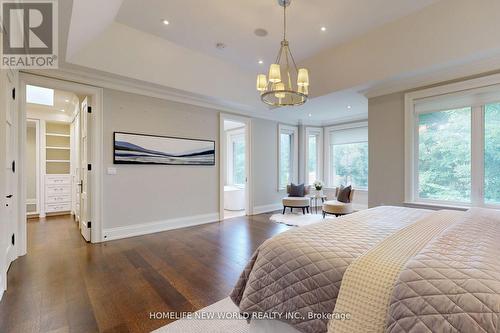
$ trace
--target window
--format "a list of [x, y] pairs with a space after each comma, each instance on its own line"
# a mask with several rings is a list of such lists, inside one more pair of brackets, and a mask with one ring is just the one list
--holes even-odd
[[52, 89], [36, 86], [26, 85], [26, 102], [29, 103], [44, 105], [50, 106], [54, 106], [54, 90]]
[[305, 166], [305, 183], [310, 185], [314, 183], [314, 181], [318, 180], [322, 180], [322, 172], [321, 174], [322, 166], [322, 145], [323, 147], [322, 138], [322, 129], [313, 127], [305, 127], [305, 134], [306, 139], [305, 148], [306, 155]]
[[487, 204], [500, 204], [500, 103], [499, 103], [485, 105], [484, 124], [484, 199]]
[[232, 144], [233, 156], [232, 160], [233, 166], [233, 171], [232, 176], [233, 184], [241, 185], [245, 185], [245, 140], [244, 135], [239, 135], [233, 139]]
[[[500, 77], [494, 84], [484, 85], [485, 78], [473, 80], [406, 94], [406, 193], [406, 201], [463, 206], [500, 206]], [[484, 86], [475, 86], [476, 82]]]
[[278, 189], [281, 190], [283, 189], [292, 182], [297, 182], [298, 174], [298, 127], [282, 125], [278, 125], [278, 134], [279, 132], [278, 141], [279, 142], [278, 149]]
[[469, 202], [471, 197], [471, 107], [465, 108], [427, 113], [419, 115], [418, 134], [419, 138], [418, 145], [418, 190], [419, 198], [457, 202]]
[[227, 184], [236, 185], [245, 185], [246, 181], [245, 180], [246, 176], [245, 165], [245, 134], [244, 129], [239, 129], [241, 130], [229, 131], [227, 135]]
[[346, 126], [328, 127], [329, 138], [328, 151], [329, 158], [328, 163], [329, 174], [328, 181], [328, 185], [334, 187], [342, 185], [346, 186], [351, 185], [355, 188], [360, 189], [368, 189], [368, 129], [366, 123], [359, 123]]

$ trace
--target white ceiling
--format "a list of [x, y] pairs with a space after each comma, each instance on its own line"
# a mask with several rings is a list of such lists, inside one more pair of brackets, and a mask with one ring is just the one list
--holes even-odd
[[[66, 62], [85, 73], [95, 71], [105, 84], [112, 79], [143, 87], [165, 97], [238, 113], [293, 123], [329, 124], [367, 117], [367, 101], [364, 95], [385, 94], [500, 69], [500, 22], [495, 16], [500, 9], [499, 0], [293, 0], [288, 12], [288, 36], [296, 59], [311, 71], [311, 98], [303, 107], [267, 109], [255, 88], [255, 75], [260, 72], [267, 72], [268, 65], [275, 58], [282, 32], [282, 10], [275, 0], [175, 0], [109, 0], [102, 6], [102, 0], [72, 0], [72, 8], [62, 5], [66, 11], [60, 15], [60, 23], [69, 17]], [[258, 37], [253, 33], [256, 28], [265, 28], [270, 33], [265, 37]], [[227, 45], [222, 51], [214, 47], [218, 41]], [[88, 17], [92, 17], [93, 29], [87, 27]], [[170, 25], [161, 24], [162, 19], [168, 19]], [[261, 65], [256, 64], [259, 59], [265, 62]], [[321, 33], [322, 25], [328, 29]]]
[[[160, 0], [124, 0], [116, 18], [118, 22], [165, 39], [188, 48], [231, 62], [254, 72], [267, 70], [267, 66], [275, 59], [282, 38], [283, 22], [283, 9], [278, 5], [276, 0], [221, 0], [211, 1], [189, 0], [170, 1]], [[339, 44], [374, 28], [423, 8], [438, 0], [293, 0], [287, 11], [287, 34], [295, 59], [299, 62], [323, 49]], [[267, 37], [257, 37], [253, 31], [260, 27], [268, 31]], [[220, 41], [227, 47], [221, 51], [214, 46]], [[170, 25], [162, 24], [162, 19], [167, 19]], [[324, 33], [320, 30], [324, 25], [327, 29]], [[257, 64], [259, 59], [265, 62], [261, 65]]]

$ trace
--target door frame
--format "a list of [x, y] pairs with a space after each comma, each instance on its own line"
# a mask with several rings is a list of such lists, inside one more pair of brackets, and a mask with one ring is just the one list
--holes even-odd
[[45, 76], [21, 72], [19, 75], [19, 105], [20, 109], [19, 116], [20, 131], [18, 153], [19, 151], [19, 168], [22, 172], [20, 179], [19, 193], [18, 200], [20, 201], [18, 207], [23, 207], [19, 209], [18, 232], [18, 237], [19, 241], [18, 254], [19, 256], [27, 254], [27, 242], [26, 203], [26, 192], [25, 188], [26, 182], [25, 164], [26, 126], [26, 84], [42, 86], [58, 90], [72, 91], [77, 94], [89, 96], [91, 101], [90, 104], [92, 108], [91, 126], [92, 130], [91, 141], [91, 152], [92, 176], [90, 181], [91, 195], [91, 199], [90, 220], [92, 221], [91, 238], [91, 242], [95, 243], [103, 241], [102, 236], [102, 209], [101, 205], [102, 187], [102, 168], [103, 152], [102, 148], [103, 100], [103, 89], [88, 85]]
[[[27, 123], [30, 122], [35, 124], [36, 150], [36, 155], [35, 160], [36, 165], [35, 169], [36, 174], [35, 178], [36, 192], [36, 204], [37, 208], [35, 212], [30, 215], [39, 215], [41, 210], [40, 211], [41, 203], [41, 181], [40, 176], [41, 172], [40, 168], [41, 162], [40, 158], [41, 156], [40, 125], [40, 119], [27, 119]], [[28, 203], [28, 199], [26, 199], [26, 206]]]
[[253, 215], [253, 178], [251, 158], [252, 156], [252, 118], [225, 113], [220, 113], [219, 122], [219, 199], [219, 219], [220, 221], [224, 220], [224, 193], [226, 162], [226, 147], [224, 147], [224, 120], [230, 120], [240, 122], [245, 124], [245, 165], [247, 181], [245, 187], [245, 215]]

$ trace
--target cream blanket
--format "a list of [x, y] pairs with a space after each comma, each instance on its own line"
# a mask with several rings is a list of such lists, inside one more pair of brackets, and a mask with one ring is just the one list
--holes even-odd
[[335, 333], [353, 333], [384, 332], [386, 327], [386, 319], [394, 286], [398, 277], [407, 261], [421, 250], [430, 241], [459, 219], [465, 213], [454, 211], [439, 211], [421, 219], [417, 222], [402, 229], [391, 235], [373, 248], [355, 260], [345, 272], [334, 312], [340, 314], [349, 314], [350, 320], [340, 320], [330, 319], [328, 326], [328, 332]]

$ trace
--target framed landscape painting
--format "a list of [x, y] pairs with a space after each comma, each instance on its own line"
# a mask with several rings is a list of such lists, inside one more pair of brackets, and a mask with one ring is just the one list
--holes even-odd
[[171, 137], [120, 132], [114, 132], [114, 164], [148, 164], [171, 165], [215, 165], [215, 141]]

